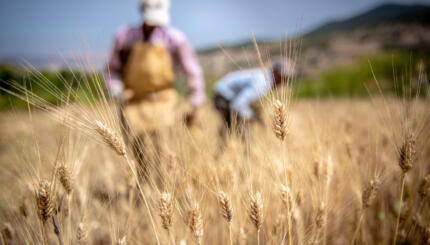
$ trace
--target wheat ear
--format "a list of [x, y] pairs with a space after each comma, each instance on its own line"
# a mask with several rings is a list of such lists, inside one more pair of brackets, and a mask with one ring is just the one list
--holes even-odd
[[259, 245], [260, 241], [259, 236], [263, 221], [264, 221], [263, 208], [263, 204], [262, 200], [261, 195], [258, 191], [257, 193], [253, 194], [250, 195], [250, 212], [249, 216], [257, 231], [257, 242]]
[[400, 202], [400, 206], [399, 211], [397, 217], [395, 230], [393, 238], [393, 243], [391, 244], [395, 245], [397, 240], [398, 231], [400, 220], [401, 213], [403, 204], [403, 197], [405, 182], [406, 175], [408, 171], [412, 168], [414, 162], [415, 154], [415, 144], [416, 144], [414, 136], [412, 134], [408, 134], [405, 138], [399, 152], [399, 166], [402, 170], [401, 179]]
[[55, 213], [55, 197], [52, 192], [51, 188], [51, 184], [47, 181], [46, 180], [42, 180], [39, 182], [39, 186], [36, 195], [36, 199], [38, 210], [38, 215], [41, 221], [44, 223]]
[[165, 192], [161, 194], [161, 195], [159, 203], [159, 208], [160, 216], [162, 220], [162, 225], [164, 229], [168, 231], [172, 226], [173, 207], [171, 194]]
[[121, 140], [117, 133], [108, 127], [102, 122], [97, 120], [94, 121], [96, 131], [102, 138], [104, 142], [112, 148], [115, 152], [121, 156], [124, 156], [126, 153], [125, 146]]
[[69, 194], [72, 192], [73, 188], [73, 177], [71, 171], [68, 169], [66, 165], [61, 165], [58, 169], [57, 173], [58, 173], [59, 180], [62, 185], [68, 194]]
[[225, 192], [220, 191], [218, 197], [219, 203], [222, 213], [223, 216], [228, 223], [229, 236], [230, 244], [232, 245], [233, 241], [232, 240], [232, 227], [233, 209], [232, 204], [230, 199], [227, 194], [223, 193]]
[[202, 240], [204, 233], [202, 217], [200, 209], [199, 204], [198, 202], [195, 202], [192, 208], [189, 210], [188, 215], [188, 225], [198, 245], [202, 244]]
[[371, 205], [373, 201], [376, 197], [380, 185], [380, 181], [378, 177], [375, 177], [375, 178], [371, 180], [367, 187], [363, 190], [362, 195], [362, 207], [360, 213], [359, 219], [350, 244], [352, 245], [355, 243], [356, 237], [361, 226], [361, 224], [364, 218], [365, 212], [366, 209]]
[[315, 222], [317, 230], [316, 234], [315, 235], [314, 243], [316, 243], [318, 242], [320, 233], [323, 228], [326, 224], [326, 212], [327, 212], [326, 208], [326, 204], [323, 202], [321, 202], [319, 207], [318, 208], [316, 217]]
[[285, 106], [281, 101], [277, 100], [276, 100], [274, 104], [274, 111], [273, 126], [273, 130], [276, 136], [279, 140], [284, 141], [288, 133], [287, 120], [287, 114]]
[[134, 167], [127, 154], [125, 145], [119, 136], [115, 131], [108, 127], [102, 122], [94, 119], [94, 128], [96, 132], [100, 135], [105, 143], [109, 146], [119, 155], [123, 157], [126, 161], [135, 179], [140, 193], [144, 201], [147, 212], [150, 218], [151, 225], [153, 229], [155, 237], [157, 241], [157, 244], [161, 244], [160, 243], [156, 229], [154, 220], [151, 213], [148, 202], [143, 192], [140, 184], [139, 184], [137, 175], [133, 169]]
[[79, 223], [76, 235], [77, 243], [80, 245], [86, 244], [88, 237], [88, 232], [87, 227], [85, 223]]

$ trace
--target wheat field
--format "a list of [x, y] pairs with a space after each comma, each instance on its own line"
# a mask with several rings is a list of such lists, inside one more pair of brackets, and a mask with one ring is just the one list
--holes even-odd
[[[147, 142], [141, 146], [148, 153], [143, 164], [138, 163], [121, 131], [117, 116], [117, 108], [105, 98], [102, 88], [96, 91], [103, 98], [90, 105], [85, 101], [69, 103], [68, 98], [76, 96], [73, 92], [61, 94], [41, 79], [49, 92], [57, 93], [64, 106], [52, 106], [27, 90], [21, 97], [33, 105], [28, 111], [5, 112], [0, 115], [0, 192], [1, 244], [290, 244], [430, 244], [430, 218], [428, 192], [430, 185], [430, 115], [428, 99], [418, 98], [405, 99], [377, 96], [367, 100], [351, 99], [297, 100], [287, 91], [271, 95], [262, 102], [263, 122], [237, 126], [241, 130], [230, 132], [223, 141], [217, 132], [222, 122], [210, 102], [200, 112], [197, 124], [189, 129], [179, 120], [173, 129], [159, 134], [156, 142]], [[181, 105], [178, 111], [178, 119], [186, 106]], [[86, 86], [94, 80], [88, 79], [82, 86]]]

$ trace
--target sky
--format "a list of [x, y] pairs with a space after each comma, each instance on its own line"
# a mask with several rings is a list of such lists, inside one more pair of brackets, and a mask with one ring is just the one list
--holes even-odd
[[[0, 0], [0, 59], [7, 57], [26, 59], [37, 57], [69, 56], [78, 53], [83, 53], [95, 56], [105, 56], [109, 54], [112, 44], [113, 36], [116, 30], [123, 25], [138, 24], [143, 20], [137, 8], [139, 0], [39, 0], [35, 1], [25, 0]], [[425, 3], [430, 4], [430, 0], [400, 0], [394, 1], [374, 0], [222, 0], [171, 0], [171, 24], [186, 33], [191, 43], [198, 49], [214, 46], [224, 45], [250, 39], [252, 31], [257, 38], [278, 39], [299, 32], [305, 32], [332, 20], [347, 18], [383, 3], [391, 2], [404, 3]]]

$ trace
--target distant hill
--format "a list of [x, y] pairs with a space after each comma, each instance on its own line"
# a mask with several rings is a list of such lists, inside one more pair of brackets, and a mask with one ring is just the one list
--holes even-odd
[[309, 33], [310, 35], [318, 33], [326, 33], [332, 31], [338, 31], [365, 26], [374, 24], [398, 22], [409, 23], [419, 23], [425, 25], [430, 25], [430, 6], [424, 5], [409, 5], [389, 4], [385, 4], [370, 10], [366, 12], [345, 20], [335, 21], [330, 22], [321, 26], [317, 28], [313, 31]]
[[[384, 4], [347, 19], [334, 21], [324, 24], [297, 38], [301, 44], [301, 55], [300, 65], [302, 74], [316, 76], [323, 69], [339, 63], [346, 64], [353, 62], [361, 57], [371, 56], [387, 50], [430, 50], [430, 6], [426, 5]], [[237, 69], [237, 66], [243, 67], [254, 66], [258, 64], [256, 52], [251, 41], [247, 41], [237, 44], [223, 47], [223, 50], [217, 49], [201, 50], [199, 56], [205, 70], [216, 75], [223, 74], [233, 69]], [[262, 53], [272, 57], [280, 55], [280, 41], [258, 41]]]

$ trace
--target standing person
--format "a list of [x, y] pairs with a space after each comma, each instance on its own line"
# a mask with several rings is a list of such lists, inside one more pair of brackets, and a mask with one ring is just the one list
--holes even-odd
[[291, 61], [287, 59], [277, 59], [273, 64], [272, 69], [268, 69], [264, 70], [259, 68], [233, 72], [228, 74], [225, 76], [215, 84], [215, 94], [214, 101], [215, 107], [222, 117], [224, 122], [224, 125], [220, 131], [221, 136], [224, 137], [226, 128], [232, 129], [233, 124], [236, 124], [247, 121], [258, 120], [259, 118], [258, 112], [253, 109], [253, 105], [261, 98], [265, 96], [271, 89], [279, 87], [282, 82], [287, 80], [288, 76], [293, 75], [293, 65]]
[[[113, 98], [122, 105], [123, 109], [120, 116], [123, 128], [131, 129], [132, 135], [126, 139], [133, 145], [136, 158], [146, 170], [149, 151], [151, 142], [155, 145], [155, 152], [159, 151], [158, 140], [160, 132], [168, 130], [176, 121], [175, 115], [177, 107], [178, 94], [173, 87], [175, 78], [174, 68], [181, 69], [187, 80], [189, 99], [192, 108], [186, 114], [186, 124], [192, 124], [195, 119], [198, 108], [204, 103], [206, 98], [204, 91], [205, 86], [202, 71], [194, 51], [187, 39], [185, 34], [169, 25], [170, 18], [169, 13], [170, 4], [169, 0], [140, 0], [140, 10], [143, 16], [143, 24], [136, 26], [123, 27], [116, 33], [113, 51], [110, 58], [105, 71], [106, 86]], [[131, 131], [127, 130], [126, 135], [130, 135]]]

